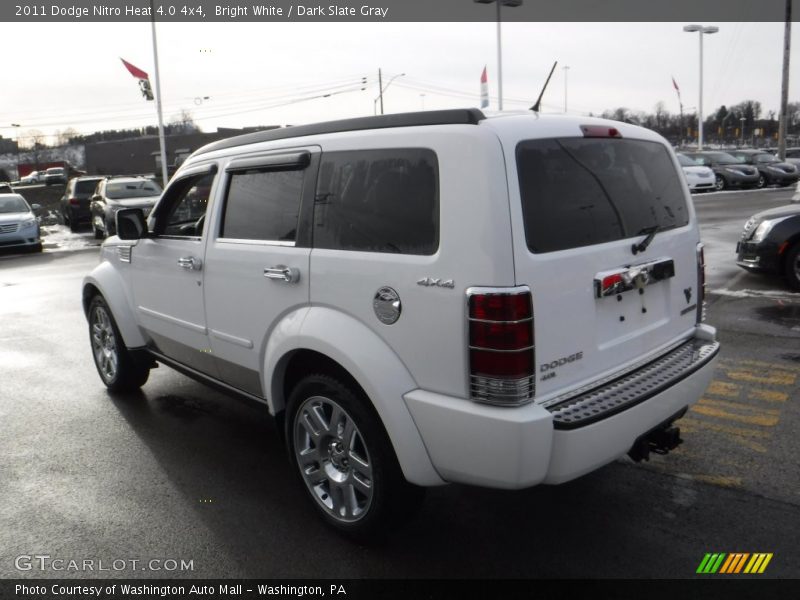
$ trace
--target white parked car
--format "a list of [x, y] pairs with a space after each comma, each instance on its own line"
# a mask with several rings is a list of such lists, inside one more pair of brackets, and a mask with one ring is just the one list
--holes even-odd
[[678, 152], [677, 156], [689, 188], [692, 192], [707, 191], [715, 189], [715, 176], [713, 171], [710, 167], [701, 165], [692, 159]]
[[283, 427], [289, 455], [313, 505], [329, 524], [352, 535], [371, 536], [419, 502], [422, 487], [454, 482], [511, 489], [569, 481], [627, 454], [638, 460], [673, 449], [681, 441], [675, 423], [709, 385], [718, 348], [714, 328], [704, 324], [704, 264], [695, 213], [675, 155], [661, 136], [636, 126], [592, 118], [524, 114], [489, 117], [470, 109], [379, 116], [260, 132], [213, 143], [194, 153], [181, 167], [146, 221], [140, 209], [121, 209], [116, 215], [118, 235], [103, 243], [100, 264], [84, 279], [83, 298], [94, 359], [102, 381], [113, 393], [142, 387], [156, 361], [264, 405]]
[[41, 251], [40, 229], [38, 221], [33, 211], [39, 208], [35, 203], [32, 208], [20, 194], [10, 193], [8, 194], [0, 194], [0, 249], [11, 247], [22, 247], [37, 251]]
[[39, 171], [32, 171], [32, 172], [20, 178], [20, 184], [26, 185], [40, 183], [44, 180], [44, 173]]

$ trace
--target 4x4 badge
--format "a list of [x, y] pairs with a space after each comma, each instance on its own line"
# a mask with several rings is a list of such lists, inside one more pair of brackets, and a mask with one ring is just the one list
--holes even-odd
[[691, 302], [692, 292], [692, 287], [688, 287], [683, 290], [687, 303], [687, 304]]
[[437, 278], [426, 277], [417, 281], [417, 284], [422, 286], [429, 287], [433, 286], [438, 287], [453, 289], [454, 287], [454, 280], [450, 279], [444, 280]]

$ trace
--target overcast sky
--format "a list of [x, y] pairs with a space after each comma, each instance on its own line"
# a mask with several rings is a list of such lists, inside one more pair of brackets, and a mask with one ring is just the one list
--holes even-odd
[[[400, 73], [385, 93], [385, 112], [479, 106], [479, 74], [487, 64], [493, 109], [497, 107], [496, 28], [495, 23], [231, 23], [157, 24], [164, 118], [168, 122], [187, 109], [202, 130], [257, 125], [294, 124], [373, 114], [378, 89], [377, 70], [383, 69], [384, 84]], [[623, 106], [649, 112], [659, 100], [672, 112], [678, 112], [678, 101], [670, 79], [673, 75], [680, 86], [685, 112], [694, 112], [698, 103], [698, 35], [682, 32], [683, 23], [503, 23], [504, 109], [526, 109], [534, 102], [554, 60], [560, 63], [545, 95], [543, 112], [563, 112], [565, 91], [564, 65], [568, 65], [568, 112], [582, 114]], [[14, 51], [5, 55], [3, 92], [0, 98], [0, 135], [13, 138], [18, 134], [10, 123], [18, 123], [21, 138], [34, 128], [49, 135], [70, 127], [83, 134], [103, 129], [138, 127], [157, 124], [154, 103], [143, 100], [135, 80], [123, 67], [120, 56], [155, 77], [150, 23], [19, 23], [3, 25], [3, 46]], [[779, 109], [783, 23], [719, 23], [720, 33], [705, 36], [705, 112], [747, 99], [759, 100], [766, 111]], [[800, 42], [795, 28], [792, 44], [792, 73], [800, 73]], [[795, 80], [790, 87], [790, 101], [800, 100], [800, 88]], [[368, 77], [366, 90], [361, 91], [360, 78]]]

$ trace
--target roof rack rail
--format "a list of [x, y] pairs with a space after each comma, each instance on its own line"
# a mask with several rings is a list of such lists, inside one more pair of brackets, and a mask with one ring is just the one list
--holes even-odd
[[403, 113], [347, 119], [273, 129], [246, 134], [214, 142], [202, 147], [194, 153], [195, 156], [222, 149], [268, 141], [339, 132], [402, 127], [453, 124], [469, 124], [476, 125], [487, 117], [479, 109], [467, 108]]

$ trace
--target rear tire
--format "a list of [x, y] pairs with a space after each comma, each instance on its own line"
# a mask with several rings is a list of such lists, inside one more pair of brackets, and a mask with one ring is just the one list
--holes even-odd
[[102, 296], [96, 295], [92, 300], [89, 307], [89, 324], [90, 344], [95, 364], [102, 381], [111, 392], [126, 392], [138, 390], [149, 378], [150, 366], [135, 359], [125, 346], [116, 323], [108, 306]]
[[398, 525], [418, 508], [424, 496], [424, 489], [409, 483], [405, 480], [390, 442], [379, 419], [362, 393], [336, 378], [323, 374], [313, 374], [302, 379], [290, 394], [285, 422], [285, 436], [290, 458], [315, 509], [325, 522], [347, 536], [363, 541], [373, 541], [383, 536], [391, 525]]
[[761, 189], [767, 186], [768, 183], [765, 176], [761, 173], [757, 182], [756, 185], [757, 188]]
[[800, 241], [790, 248], [786, 256], [784, 268], [784, 273], [790, 286], [796, 291], [800, 291]]

